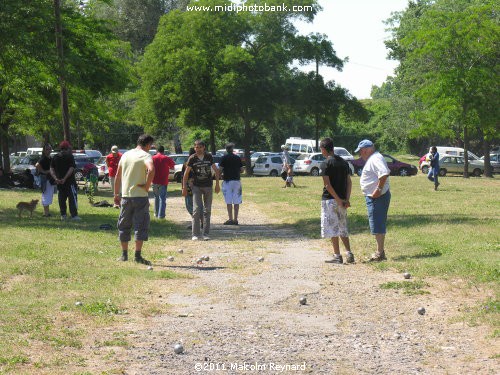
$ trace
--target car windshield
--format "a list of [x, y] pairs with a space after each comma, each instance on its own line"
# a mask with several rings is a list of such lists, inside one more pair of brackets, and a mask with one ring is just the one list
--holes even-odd
[[106, 162], [106, 158], [107, 157], [103, 156], [101, 157], [100, 157], [96, 164], [105, 164]]
[[309, 159], [310, 155], [308, 154], [301, 154], [295, 159], [298, 160], [305, 160]]
[[260, 156], [256, 161], [256, 163], [265, 163], [267, 161], [267, 157], [265, 156]]

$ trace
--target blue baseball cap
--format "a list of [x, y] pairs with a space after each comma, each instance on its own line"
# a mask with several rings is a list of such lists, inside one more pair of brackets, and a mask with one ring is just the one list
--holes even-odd
[[357, 153], [363, 148], [373, 147], [374, 146], [373, 142], [367, 139], [363, 139], [365, 140], [360, 141], [356, 150], [355, 149], [355, 153]]

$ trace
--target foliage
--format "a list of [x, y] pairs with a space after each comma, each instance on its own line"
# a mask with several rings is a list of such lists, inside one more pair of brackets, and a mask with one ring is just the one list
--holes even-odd
[[[396, 15], [390, 22], [393, 27], [393, 39], [387, 43], [391, 56], [400, 60], [398, 71], [398, 79], [404, 91], [412, 93], [423, 106], [415, 111], [416, 118], [422, 124], [421, 131], [448, 136], [454, 136], [462, 141], [466, 150], [469, 146], [469, 135], [478, 130], [493, 135], [498, 129], [499, 110], [497, 105], [499, 97], [498, 78], [498, 44], [500, 33], [498, 18], [498, 6], [495, 1], [463, 0], [411, 1], [408, 8], [405, 12]], [[467, 176], [467, 162], [464, 168], [464, 176]]]

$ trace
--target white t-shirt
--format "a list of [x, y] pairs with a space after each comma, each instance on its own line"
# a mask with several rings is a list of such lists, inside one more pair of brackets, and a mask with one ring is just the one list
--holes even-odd
[[[362, 192], [365, 196], [370, 195], [374, 192], [378, 185], [379, 179], [385, 175], [390, 176], [390, 171], [384, 158], [379, 152], [375, 152], [370, 156], [362, 170], [362, 174], [360, 178], [360, 184]], [[381, 194], [385, 194], [389, 189], [389, 178], [387, 178], [383, 188]]]

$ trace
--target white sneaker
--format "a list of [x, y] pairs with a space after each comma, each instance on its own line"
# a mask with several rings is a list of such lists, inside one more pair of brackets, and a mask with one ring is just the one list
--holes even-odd
[[206, 241], [210, 240], [210, 237], [208, 236], [203, 236], [203, 240]]
[[196, 236], [192, 236], [192, 241], [197, 241], [200, 239]]
[[79, 216], [75, 216], [70, 218], [72, 219], [70, 220], [75, 221], [81, 221], [81, 218]]

